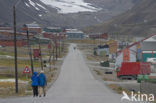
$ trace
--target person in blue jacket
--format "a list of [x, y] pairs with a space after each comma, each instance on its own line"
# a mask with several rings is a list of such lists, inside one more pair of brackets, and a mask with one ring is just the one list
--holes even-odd
[[46, 77], [43, 70], [42, 72], [41, 70], [39, 77], [39, 97], [41, 97], [43, 93], [43, 96], [46, 96], [46, 90], [47, 82]]
[[33, 72], [33, 74], [31, 78], [32, 82], [33, 96], [35, 96], [33, 97], [38, 96], [38, 88], [39, 82], [38, 73], [37, 72]]

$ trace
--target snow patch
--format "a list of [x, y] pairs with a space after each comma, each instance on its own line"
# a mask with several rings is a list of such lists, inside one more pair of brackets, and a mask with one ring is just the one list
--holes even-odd
[[29, 7], [31, 6], [27, 3], [24, 4], [28, 7]]
[[[0, 79], [0, 82], [13, 82], [14, 84], [15, 80], [16, 79]], [[20, 83], [28, 83], [28, 81], [19, 80]]]
[[42, 14], [39, 14], [39, 17], [42, 17]]
[[41, 0], [42, 2], [53, 7], [54, 9], [55, 7], [58, 11], [58, 13], [62, 13], [64, 14], [71, 13], [86, 12], [96, 12], [102, 9], [98, 8], [96, 8], [92, 6], [90, 5], [92, 4], [86, 3], [82, 0]]
[[30, 0], [29, 1], [29, 2], [36, 10], [40, 10], [36, 5], [36, 3], [35, 3]]
[[47, 10], [45, 7], [37, 3], [38, 6], [46, 10]]

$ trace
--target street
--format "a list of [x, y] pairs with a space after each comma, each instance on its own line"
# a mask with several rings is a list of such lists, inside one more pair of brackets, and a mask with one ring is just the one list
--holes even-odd
[[[76, 45], [72, 44], [71, 45], [69, 48], [69, 52], [65, 59], [61, 69], [61, 72], [57, 80], [56, 81], [48, 91], [46, 97], [40, 97], [42, 98], [36, 97], [38, 98], [33, 98], [32, 96], [24, 97], [15, 97], [3, 99], [0, 99], [0, 103], [122, 103], [121, 101], [121, 99], [122, 95], [120, 95], [114, 92], [104, 85], [104, 83], [97, 80], [95, 80], [86, 64], [84, 59], [80, 51], [77, 49], [74, 50], [73, 47]], [[125, 100], [123, 103], [126, 103]]]

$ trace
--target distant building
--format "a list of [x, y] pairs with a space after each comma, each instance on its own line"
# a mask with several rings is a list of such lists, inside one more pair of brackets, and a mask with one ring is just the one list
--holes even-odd
[[108, 34], [106, 33], [102, 33], [104, 34], [90, 34], [89, 37], [91, 39], [108, 39]]
[[42, 30], [45, 32], [57, 33], [64, 32], [64, 30], [60, 27], [47, 27]]
[[34, 37], [30, 39], [30, 43], [33, 44], [39, 44], [40, 41], [40, 44], [49, 44], [50, 40], [49, 38], [40, 37], [38, 36], [34, 36]]
[[65, 30], [59, 27], [46, 27], [48, 28], [44, 28], [43, 35], [46, 39], [47, 38], [54, 40], [57, 39], [55, 40], [60, 40], [65, 39]]
[[156, 58], [156, 35], [154, 35], [149, 37], [148, 37], [132, 44], [117, 52], [116, 65], [116, 66], [120, 66], [122, 62], [134, 62], [139, 61], [146, 62], [147, 60], [147, 58]]
[[[0, 30], [0, 45], [3, 46], [14, 46], [14, 32], [11, 30]], [[17, 40], [17, 46], [21, 47], [22, 46], [26, 45], [27, 44], [26, 37], [26, 33], [21, 33], [17, 32], [17, 38], [16, 36]], [[33, 37], [31, 35], [30, 33], [30, 37]]]
[[55, 39], [60, 40], [65, 39], [65, 33], [54, 33], [48, 32], [44, 32], [43, 35], [43, 37], [48, 38], [54, 40]]
[[141, 47], [142, 57], [142, 61], [145, 62], [147, 61], [147, 58], [156, 58], [156, 35], [154, 35], [146, 39], [142, 42], [140, 46], [141, 46], [140, 49]]
[[96, 55], [101, 56], [109, 56], [109, 45], [100, 45], [96, 48], [94, 48], [94, 49], [96, 53]]
[[137, 42], [136, 42], [132, 44], [117, 52], [116, 62], [115, 63], [115, 67], [120, 67], [123, 61], [124, 62], [136, 62], [137, 60], [137, 55], [136, 57], [137, 53], [137, 46], [136, 48]]
[[122, 49], [128, 46], [130, 44], [128, 42], [124, 41], [119, 41], [118, 44], [118, 48], [121, 49]]
[[75, 40], [84, 39], [84, 35], [85, 35], [83, 32], [76, 29], [67, 29], [66, 32], [66, 38], [71, 40]]
[[22, 30], [24, 31], [28, 30], [30, 34], [31, 33], [34, 34], [34, 35], [42, 33], [42, 29], [39, 24], [33, 23], [29, 24], [24, 24]]
[[118, 44], [117, 41], [113, 40], [110, 40], [105, 43], [109, 45], [109, 54], [116, 54], [118, 48]]

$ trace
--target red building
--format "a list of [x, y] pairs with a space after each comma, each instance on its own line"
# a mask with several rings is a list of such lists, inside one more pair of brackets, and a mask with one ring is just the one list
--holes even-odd
[[33, 23], [29, 24], [24, 24], [23, 28], [22, 29], [23, 31], [27, 31], [28, 29], [29, 33], [35, 34], [33, 35], [37, 34], [41, 34], [42, 33], [42, 29], [39, 24]]
[[48, 32], [44, 32], [43, 34], [44, 38], [48, 38], [54, 40], [54, 39], [61, 40], [65, 38], [65, 33], [56, 33]]
[[108, 39], [108, 34], [106, 33], [102, 34], [93, 34], [89, 35], [89, 38], [94, 39]]
[[[3, 46], [14, 46], [14, 32], [11, 30], [0, 30], [0, 45]], [[27, 45], [27, 41], [26, 38], [27, 40], [26, 33], [21, 33], [17, 32], [17, 46], [19, 47]], [[32, 37], [32, 34], [30, 34], [30, 37]]]
[[[3, 46], [14, 46], [14, 41], [12, 40], [0, 40], [0, 45]], [[17, 46], [20, 47], [27, 45], [27, 42], [22, 40], [17, 40]]]

